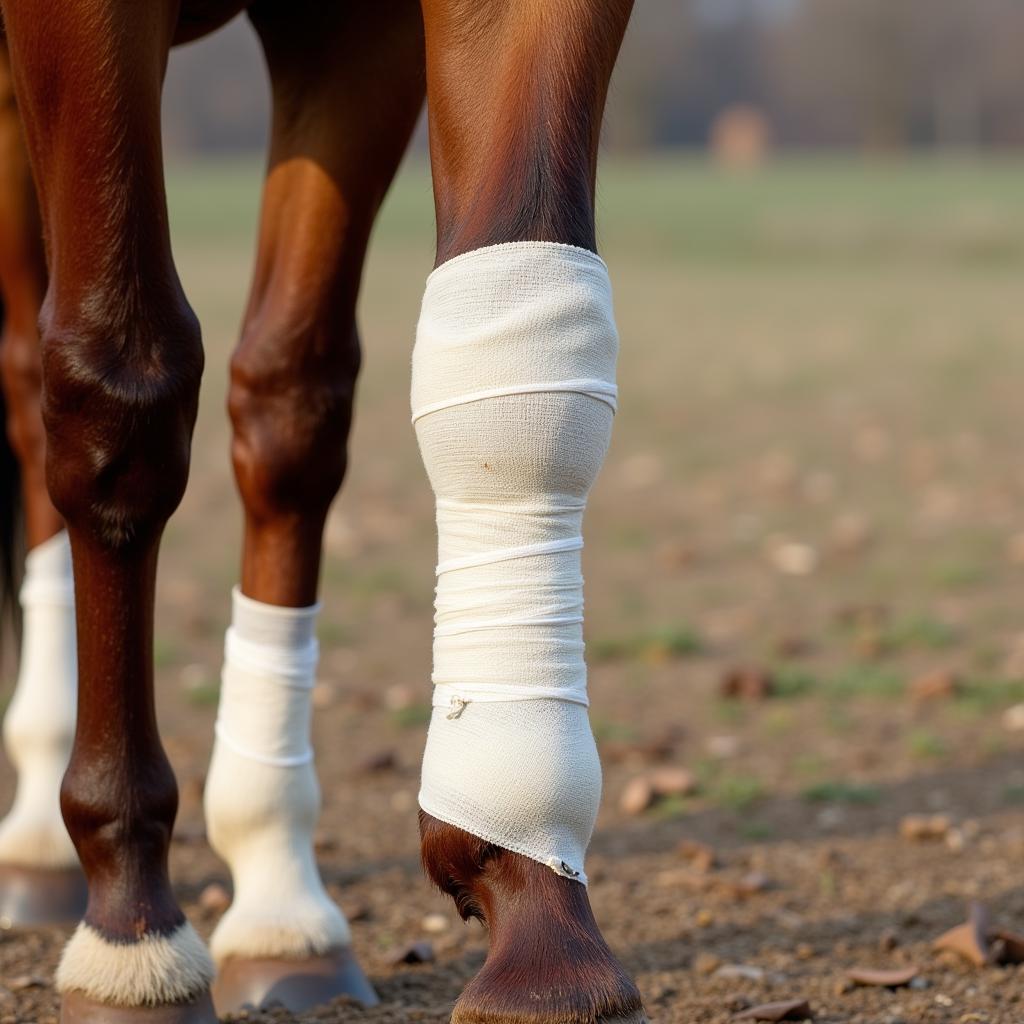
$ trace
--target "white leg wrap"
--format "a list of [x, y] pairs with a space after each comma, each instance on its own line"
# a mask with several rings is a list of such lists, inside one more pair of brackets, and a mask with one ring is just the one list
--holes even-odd
[[323, 888], [314, 856], [313, 835], [320, 809], [320, 796], [310, 743], [311, 701], [318, 657], [315, 624], [320, 605], [299, 609], [272, 606], [247, 598], [236, 587], [233, 597], [233, 623], [227, 634], [215, 747], [205, 793], [205, 810], [210, 843], [231, 867], [235, 899], [212, 936], [211, 949], [217, 962], [231, 956], [303, 958], [350, 944], [349, 924]]
[[78, 865], [77, 856], [60, 815], [59, 796], [61, 781], [69, 759], [76, 723], [77, 675], [73, 583], [69, 540], [64, 531], [29, 551], [20, 598], [24, 614], [20, 669], [15, 693], [4, 718], [3, 735], [6, 750], [18, 773], [15, 802], [0, 826], [0, 863], [59, 869]]
[[57, 989], [63, 993], [78, 991], [97, 1001], [113, 1006], [134, 1007], [177, 1003], [190, 1001], [207, 990], [213, 977], [213, 964], [201, 939], [187, 922], [168, 935], [148, 935], [135, 942], [112, 942], [83, 922], [78, 927], [65, 947], [56, 975]]
[[424, 760], [420, 804], [429, 814], [585, 883], [584, 860], [600, 799], [601, 769], [589, 724], [582, 633], [581, 524], [587, 497], [607, 451], [616, 399], [615, 366], [618, 345], [606, 266], [596, 255], [576, 247], [549, 243], [512, 243], [473, 251], [442, 265], [428, 279], [413, 357], [412, 408], [420, 449], [437, 501], [439, 555], [434, 648], [434, 707]]

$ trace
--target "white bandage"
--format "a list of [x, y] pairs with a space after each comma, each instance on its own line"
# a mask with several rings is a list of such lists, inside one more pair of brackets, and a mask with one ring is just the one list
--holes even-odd
[[214, 751], [205, 794], [205, 809], [210, 843], [230, 866], [234, 885], [234, 900], [212, 936], [211, 949], [218, 962], [230, 956], [301, 958], [324, 953], [350, 943], [350, 932], [344, 917], [326, 894], [315, 862], [313, 836], [320, 809], [320, 796], [310, 743], [311, 701], [319, 652], [314, 630], [319, 605], [298, 609], [268, 605], [245, 597], [237, 587], [233, 595], [233, 621], [227, 637]]
[[443, 264], [428, 279], [413, 357], [412, 408], [421, 453], [436, 496], [439, 555], [434, 648], [434, 707], [424, 760], [420, 804], [428, 813], [489, 841], [542, 862], [563, 875], [586, 882], [583, 863], [600, 799], [600, 767], [588, 719], [582, 632], [581, 524], [587, 497], [607, 451], [616, 399], [615, 366], [618, 347], [607, 268], [595, 254], [575, 247], [549, 243], [512, 243], [473, 251]]
[[60, 784], [68, 762], [75, 732], [77, 688], [76, 634], [70, 545], [67, 534], [63, 531], [28, 552], [20, 598], [24, 614], [20, 669], [16, 689], [4, 719], [3, 732], [5, 748], [19, 775], [14, 805], [0, 826], [0, 863], [52, 868], [74, 867], [79, 862], [62, 820], [59, 804]]

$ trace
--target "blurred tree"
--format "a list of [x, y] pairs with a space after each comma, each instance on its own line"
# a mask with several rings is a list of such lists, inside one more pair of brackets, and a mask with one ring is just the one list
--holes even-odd
[[[1024, 0], [638, 0], [612, 85], [605, 136], [606, 148], [633, 151], [662, 146], [705, 146], [718, 115], [737, 104], [760, 112], [778, 146], [846, 146], [889, 149], [918, 145], [960, 147], [1024, 145]], [[169, 152], [263, 148], [267, 129], [267, 84], [258, 45], [244, 16], [211, 37], [173, 52], [165, 90], [165, 127]], [[422, 127], [415, 144], [423, 146]]]

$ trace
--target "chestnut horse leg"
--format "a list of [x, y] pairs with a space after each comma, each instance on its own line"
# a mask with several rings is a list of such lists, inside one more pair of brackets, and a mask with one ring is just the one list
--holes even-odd
[[39, 361], [38, 314], [46, 286], [46, 269], [37, 205], [11, 79], [6, 45], [0, 42], [0, 286], [5, 314], [0, 349], [0, 368], [8, 412], [7, 434], [18, 459], [28, 556], [22, 592], [23, 634], [18, 684], [4, 719], [4, 743], [19, 775], [14, 806], [0, 824], [0, 920], [15, 925], [75, 922], [85, 910], [85, 881], [59, 811], [59, 790], [73, 739], [77, 680], [70, 554], [61, 519], [49, 500], [45, 479], [45, 439], [40, 407], [41, 371]]
[[[553, 242], [595, 251], [594, 190], [599, 132], [607, 86], [631, 7], [631, 0], [554, 0], [550, 3], [522, 5], [490, 0], [422, 0], [426, 34], [430, 138], [437, 217], [437, 265], [482, 248], [514, 242]], [[488, 960], [460, 997], [452, 1017], [455, 1024], [591, 1024], [595, 1021], [643, 1019], [639, 993], [605, 944], [592, 915], [579, 864], [530, 859], [421, 811], [422, 858], [434, 883], [454, 898], [462, 915], [480, 917], [489, 927]], [[466, 742], [490, 720], [488, 709], [517, 705], [478, 704], [466, 709], [464, 700], [448, 714], [436, 705], [431, 730], [442, 744], [456, 733]], [[487, 456], [470, 442], [469, 449], [491, 475], [510, 463], [519, 465], [521, 480], [535, 473], [524, 461], [533, 422], [517, 440]], [[473, 288], [445, 292], [445, 308], [432, 307], [426, 330], [428, 343], [445, 343], [444, 329], [454, 327], [454, 349], [470, 340], [458, 325], [449, 325], [443, 316]], [[573, 793], [533, 792], [516, 777], [516, 764], [504, 764], [515, 780], [505, 788], [542, 808], [575, 799]], [[450, 465], [463, 469], [459, 445], [425, 450], [442, 478]], [[466, 508], [486, 510], [496, 499], [472, 488]], [[522, 540], [492, 534], [489, 547], [514, 552]], [[484, 318], [490, 302], [502, 310], [507, 294], [481, 299], [473, 309]], [[453, 773], [466, 748], [458, 745], [445, 753]], [[543, 719], [526, 709], [507, 715], [538, 723]], [[527, 320], [544, 315], [546, 300], [529, 307]], [[552, 449], [540, 461], [537, 478], [560, 452]], [[555, 295], [563, 324], [578, 324]], [[422, 415], [453, 402], [430, 403], [428, 398]], [[500, 314], [495, 314], [494, 332], [505, 329]], [[491, 610], [480, 608], [479, 619], [494, 620]], [[531, 749], [531, 737], [523, 735], [523, 749]], [[465, 273], [465, 258], [454, 273]], [[484, 255], [493, 264], [501, 254]], [[488, 665], [479, 650], [477, 664]], [[429, 288], [444, 288], [434, 278]]]
[[160, 91], [179, 4], [168, 0], [140, 4], [119, 0], [68, 4], [57, 19], [32, 0], [7, 0], [4, 12], [14, 78], [48, 242], [49, 286], [40, 316], [48, 481], [51, 498], [68, 525], [74, 564], [79, 670], [78, 721], [73, 750], [61, 791], [62, 812], [89, 882], [86, 916], [67, 946], [57, 974], [65, 1021], [211, 1021], [208, 990], [213, 962], [174, 899], [166, 859], [177, 806], [177, 787], [159, 738], [154, 707], [152, 650], [154, 590], [160, 537], [185, 488], [203, 358], [199, 327], [179, 284], [169, 243], [160, 136]]
[[241, 585], [227, 646], [216, 742], [205, 798], [209, 837], [232, 870], [235, 897], [210, 942], [219, 969], [213, 996], [219, 1013], [280, 1001], [295, 1013], [344, 993], [370, 1004], [378, 999], [351, 952], [349, 926], [322, 886], [312, 844], [321, 800], [310, 745], [311, 691], [316, 669], [315, 619], [324, 519], [345, 475], [347, 441], [360, 354], [354, 310], [371, 224], [408, 142], [424, 93], [422, 23], [417, 0], [394, 3], [304, 4], [299, 18], [294, 9], [267, 2], [250, 11], [268, 60], [274, 101], [270, 168], [265, 186], [254, 281], [239, 345], [232, 360], [229, 406], [234, 429], [233, 462], [246, 516]]

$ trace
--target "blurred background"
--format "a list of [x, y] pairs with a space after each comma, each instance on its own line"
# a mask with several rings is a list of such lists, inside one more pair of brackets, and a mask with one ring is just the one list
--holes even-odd
[[[1020, 56], [1024, 33], [1024, 9], [1014, 0], [725, 0], [638, 0], [616, 73], [605, 134], [608, 153], [707, 147], [739, 110], [757, 119], [765, 148], [897, 151], [913, 148], [974, 150], [1020, 146], [1024, 141], [1024, 69]], [[266, 132], [267, 89], [257, 42], [243, 18], [212, 37], [175, 53], [166, 82], [165, 123], [169, 149], [175, 154], [261, 151]]]
[[[1024, 512], [1024, 3], [997, 0], [638, 0], [610, 97], [599, 191], [599, 246], [611, 269], [621, 336], [620, 405], [610, 457], [589, 505], [585, 565], [593, 721], [606, 765], [606, 794], [590, 863], [596, 912], [660, 1021], [726, 1021], [742, 1001], [805, 995], [833, 1021], [1012, 1021], [1024, 1017], [1024, 978], [934, 954], [931, 940], [963, 918], [966, 899], [989, 901], [1005, 924], [1024, 923]], [[389, 1000], [410, 1001], [438, 1022], [482, 957], [483, 941], [417, 880], [415, 799], [428, 704], [434, 548], [433, 507], [408, 418], [409, 357], [423, 282], [433, 263], [433, 214], [423, 126], [376, 227], [359, 310], [365, 350], [347, 484], [327, 527], [316, 737], [325, 804], [320, 853], [330, 888], [354, 918], [357, 943]], [[258, 45], [241, 18], [211, 38], [174, 52], [167, 78], [165, 114], [173, 236], [179, 271], [204, 328], [208, 359], [189, 490], [162, 549], [156, 644], [162, 726], [183, 790], [175, 873], [192, 916], [207, 930], [220, 912], [200, 895], [226, 876], [202, 843], [201, 791], [210, 744], [229, 591], [237, 579], [240, 514], [227, 462], [226, 368], [245, 302], [257, 216], [269, 98]], [[914, 989], [850, 988], [843, 971], [855, 965], [921, 968]], [[429, 933], [439, 961], [410, 982], [390, 959], [396, 943]]]

